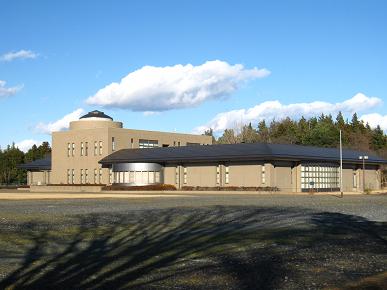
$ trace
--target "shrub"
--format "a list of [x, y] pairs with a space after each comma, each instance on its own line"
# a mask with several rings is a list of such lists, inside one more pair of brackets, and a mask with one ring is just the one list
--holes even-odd
[[276, 187], [247, 187], [239, 186], [241, 187], [235, 186], [229, 186], [221, 187], [217, 186], [217, 187], [197, 186], [184, 186], [183, 185], [182, 190], [187, 191], [278, 191], [280, 190]]
[[166, 184], [151, 184], [153, 185], [136, 186], [116, 185], [105, 186], [101, 189], [103, 190], [108, 191], [155, 191], [176, 190], [176, 188], [174, 185]]

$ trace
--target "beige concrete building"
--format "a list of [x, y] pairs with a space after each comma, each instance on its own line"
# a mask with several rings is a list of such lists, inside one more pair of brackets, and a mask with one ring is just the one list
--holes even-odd
[[[281, 191], [292, 192], [325, 191], [339, 191], [341, 186], [340, 157], [338, 149], [293, 145], [253, 143], [255, 144], [238, 144], [203, 146], [188, 148], [156, 148], [141, 152], [137, 150], [121, 150], [110, 155], [100, 161], [103, 166], [113, 170], [113, 179], [112, 183], [124, 185], [143, 185], [157, 183], [173, 184], [179, 189], [186, 187], [265, 187], [276, 188]], [[380, 165], [386, 163], [387, 161], [375, 156], [369, 155], [363, 166], [362, 160], [358, 159], [365, 153], [351, 150], [343, 150], [343, 158], [342, 187], [343, 191], [363, 191], [363, 189], [377, 190], [381, 188], [381, 176]], [[366, 183], [363, 188], [363, 179]]]
[[103, 158], [114, 152], [122, 149], [135, 148], [174, 147], [184, 146], [207, 145], [212, 144], [212, 137], [208, 136], [167, 132], [150, 131], [129, 129], [123, 128], [123, 123], [114, 121], [111, 117], [99, 111], [92, 111], [76, 121], [71, 122], [68, 131], [52, 132], [52, 152], [50, 161], [46, 160], [47, 163], [51, 162], [50, 171], [45, 163], [45, 169], [41, 167], [28, 165], [23, 168], [29, 169], [28, 176], [28, 184], [35, 184], [39, 185], [50, 184], [109, 184], [112, 180], [110, 171], [106, 168], [102, 168], [98, 162]]
[[380, 166], [387, 163], [387, 161], [373, 155], [368, 155], [368, 159], [360, 161], [359, 157], [367, 155], [363, 152], [343, 149], [343, 170], [340, 172], [340, 156], [339, 149], [292, 145], [255, 143], [249, 144], [212, 145], [212, 137], [208, 136], [128, 129], [124, 129], [121, 122], [117, 122], [100, 111], [94, 111], [70, 123], [69, 130], [52, 133], [52, 154], [46, 158], [21, 166], [28, 170], [28, 184], [33, 185], [53, 184], [58, 185], [98, 185], [115, 184], [129, 186], [155, 184], [173, 184], [179, 189], [186, 187], [250, 187], [273, 188], [288, 192], [325, 191], [349, 191], [377, 190], [381, 188], [381, 173]]

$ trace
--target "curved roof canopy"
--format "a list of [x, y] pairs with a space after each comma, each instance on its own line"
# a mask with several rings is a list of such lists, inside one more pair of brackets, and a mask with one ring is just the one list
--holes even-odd
[[[340, 158], [339, 148], [326, 148], [296, 145], [255, 143], [249, 144], [231, 144], [200, 146], [192, 146], [140, 149], [122, 149], [107, 156], [98, 162], [106, 167], [114, 163], [128, 163], [145, 162], [160, 163], [164, 164], [180, 162], [186, 163], [205, 162], [249, 161], [254, 160], [282, 160], [306, 162], [339, 162]], [[354, 163], [361, 164], [362, 160], [359, 160], [359, 156], [366, 155], [370, 157], [364, 162], [368, 164], [386, 164], [387, 161], [375, 155], [353, 150], [343, 149], [343, 161], [347, 163]]]
[[80, 119], [95, 118], [102, 118], [109, 119], [113, 121], [113, 118], [107, 115], [103, 112], [97, 110], [93, 110], [95, 111], [92, 111], [88, 113], [81, 117], [80, 118]]

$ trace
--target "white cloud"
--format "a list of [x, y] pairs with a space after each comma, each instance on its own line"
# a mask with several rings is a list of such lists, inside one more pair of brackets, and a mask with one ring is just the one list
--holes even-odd
[[86, 101], [87, 104], [129, 109], [133, 111], [161, 111], [196, 106], [208, 100], [221, 98], [229, 95], [236, 91], [245, 81], [268, 76], [271, 73], [266, 69], [257, 69], [259, 68], [246, 69], [242, 64], [231, 65], [223, 61], [215, 60], [196, 66], [190, 64], [161, 67], [145, 66], [135, 71], [130, 73], [118, 83], [112, 83], [99, 90], [94, 96], [89, 97]]
[[350, 114], [376, 107], [382, 103], [381, 99], [374, 97], [368, 97], [361, 93], [359, 93], [349, 99], [338, 103], [330, 103], [321, 101], [317, 101], [308, 103], [297, 103], [285, 105], [280, 103], [278, 100], [274, 101], [267, 101], [247, 109], [234, 110], [217, 114], [215, 117], [206, 124], [198, 127], [194, 129], [195, 132], [200, 133], [209, 128], [211, 128], [216, 132], [220, 132], [228, 128], [232, 128], [240, 124], [246, 124], [250, 122], [255, 124], [262, 120], [270, 121], [274, 119], [279, 120], [288, 117], [296, 119], [300, 118], [301, 116], [308, 117], [316, 116], [322, 114], [337, 114], [339, 111]]
[[3, 97], [13, 96], [14, 95], [23, 88], [23, 85], [16, 86], [12, 87], [6, 87], [6, 82], [2, 80], [0, 80], [0, 98]]
[[145, 116], [152, 116], [160, 114], [160, 112], [148, 111], [144, 111], [143, 114]]
[[30, 50], [21, 50], [14, 52], [10, 52], [6, 53], [1, 56], [0, 55], [0, 60], [6, 62], [10, 62], [17, 59], [33, 59], [37, 57], [38, 55], [38, 54]]
[[61, 131], [67, 129], [68, 129], [70, 121], [78, 120], [85, 112], [82, 108], [78, 108], [78, 109], [66, 115], [62, 118], [54, 122], [46, 123], [38, 123], [35, 128], [37, 132], [42, 133], [49, 134], [56, 131]]
[[15, 147], [19, 148], [21, 151], [26, 152], [31, 148], [34, 144], [38, 146], [42, 143], [41, 142], [36, 140], [31, 139], [28, 139], [15, 143]]
[[380, 124], [381, 129], [385, 131], [387, 131], [387, 115], [383, 115], [376, 113], [372, 113], [370, 114], [366, 114], [361, 116], [360, 119], [364, 121], [366, 123], [368, 122], [371, 128], [376, 128], [378, 124], [379, 126]]

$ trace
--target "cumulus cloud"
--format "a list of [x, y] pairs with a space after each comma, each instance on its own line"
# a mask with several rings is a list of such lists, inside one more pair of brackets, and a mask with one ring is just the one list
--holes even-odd
[[359, 93], [349, 99], [338, 103], [333, 103], [318, 101], [307, 103], [297, 103], [285, 105], [276, 100], [277, 101], [266, 101], [251, 108], [235, 110], [219, 113], [205, 125], [197, 127], [194, 131], [201, 134], [205, 130], [211, 128], [216, 132], [220, 132], [228, 128], [232, 128], [239, 124], [246, 124], [250, 122], [254, 124], [262, 120], [280, 120], [287, 117], [297, 119], [302, 116], [307, 117], [311, 117], [322, 114], [337, 114], [339, 111], [350, 114], [376, 107], [382, 103], [381, 98], [369, 97], [361, 93]]
[[31, 139], [27, 139], [19, 142], [15, 143], [15, 147], [19, 148], [21, 151], [26, 152], [31, 148], [34, 144], [38, 146], [41, 142], [40, 142], [36, 140]]
[[255, 68], [247, 69], [241, 64], [231, 65], [223, 61], [215, 60], [196, 66], [190, 64], [161, 67], [145, 66], [135, 71], [130, 73], [118, 83], [112, 83], [101, 89], [93, 96], [89, 97], [86, 101], [86, 104], [129, 109], [133, 111], [161, 111], [196, 106], [208, 100], [221, 98], [229, 95], [236, 91], [244, 82], [249, 80], [266, 77], [271, 73], [268, 70]]
[[56, 121], [48, 123], [38, 123], [35, 127], [35, 128], [38, 133], [42, 133], [49, 134], [56, 131], [62, 131], [68, 129], [70, 121], [78, 120], [85, 112], [82, 108], [78, 108], [78, 109], [66, 115], [62, 118]]
[[17, 59], [33, 59], [37, 57], [38, 55], [38, 54], [30, 50], [18, 50], [20, 51], [13, 52], [9, 52], [4, 54], [0, 56], [0, 60], [5, 62], [9, 62], [13, 61]]
[[361, 116], [360, 119], [369, 124], [371, 128], [375, 128], [379, 125], [380, 126], [382, 130], [387, 131], [387, 115], [383, 115], [376, 113], [372, 113], [370, 114], [366, 114]]
[[2, 97], [6, 97], [15, 95], [18, 92], [23, 88], [23, 85], [16, 86], [12, 87], [6, 87], [6, 82], [2, 80], [0, 80], [0, 98]]

